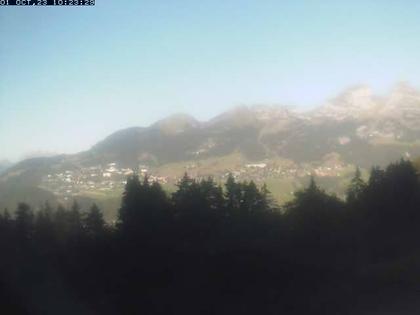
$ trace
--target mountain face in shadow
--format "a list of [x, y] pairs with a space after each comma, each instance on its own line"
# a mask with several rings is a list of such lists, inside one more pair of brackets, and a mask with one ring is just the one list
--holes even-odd
[[[236, 173], [244, 179], [263, 181], [269, 179], [278, 182], [290, 181], [293, 177], [314, 174], [324, 174], [328, 177], [340, 177], [348, 167], [356, 165], [367, 169], [374, 165], [385, 165], [402, 157], [407, 158], [420, 156], [420, 93], [405, 83], [399, 83], [387, 96], [376, 96], [369, 87], [359, 86], [348, 89], [319, 108], [304, 113], [278, 106], [240, 106], [203, 123], [186, 114], [177, 114], [159, 121], [148, 127], [135, 127], [117, 131], [93, 146], [90, 150], [76, 154], [26, 160], [4, 171], [0, 178], [0, 184], [21, 183], [50, 190], [51, 186], [45, 184], [48, 178], [63, 174], [61, 181], [69, 187], [56, 191], [56, 195], [68, 190], [83, 196], [85, 187], [98, 187], [94, 174], [82, 175], [92, 168], [101, 168], [97, 175], [102, 178], [101, 189], [114, 189], [117, 184], [107, 182], [112, 174], [124, 175], [131, 169], [144, 169], [160, 178], [162, 182], [175, 183], [177, 178], [185, 171], [201, 176], [222, 176], [228, 172]], [[85, 185], [74, 190], [74, 180], [69, 181], [72, 172], [83, 176]], [[330, 156], [336, 157], [332, 163]]]
[[0, 163], [0, 174], [7, 170], [12, 164], [12, 163], [7, 160], [1, 160]]

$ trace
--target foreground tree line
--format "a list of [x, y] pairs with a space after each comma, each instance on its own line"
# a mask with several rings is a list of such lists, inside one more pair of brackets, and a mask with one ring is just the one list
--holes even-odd
[[364, 182], [358, 169], [349, 187], [346, 201], [325, 193], [312, 178], [307, 188], [297, 192], [294, 200], [281, 207], [275, 205], [266, 186], [259, 187], [253, 182], [236, 182], [231, 175], [222, 188], [211, 179], [198, 181], [184, 176], [173, 194], [169, 197], [158, 183], [134, 176], [129, 178], [123, 195], [117, 223], [107, 226], [96, 204], [85, 212], [75, 202], [69, 210], [61, 206], [54, 210], [48, 203], [35, 214], [28, 205], [21, 202], [12, 216], [7, 210], [0, 216], [0, 306], [5, 314], [363, 314], [386, 311], [392, 314], [411, 314], [419, 312], [418, 291], [420, 284], [420, 186], [418, 174], [411, 162], [403, 160], [384, 169], [372, 168], [368, 182]]

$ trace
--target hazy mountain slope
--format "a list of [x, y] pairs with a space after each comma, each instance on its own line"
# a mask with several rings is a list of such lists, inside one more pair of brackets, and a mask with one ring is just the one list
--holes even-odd
[[12, 163], [6, 160], [2, 160], [1, 162], [0, 160], [0, 175], [10, 167], [12, 166]]
[[[69, 191], [68, 196], [100, 196], [97, 200], [104, 200], [122, 190], [124, 177], [128, 169], [145, 169], [170, 188], [184, 170], [199, 176], [212, 175], [221, 179], [229, 170], [241, 179], [252, 179], [258, 182], [268, 181], [276, 191], [288, 190], [281, 194], [283, 199], [303, 184], [310, 173], [315, 174], [332, 189], [339, 193], [351, 170], [357, 165], [367, 169], [374, 165], [384, 165], [403, 157], [407, 158], [420, 156], [420, 93], [404, 82], [395, 86], [387, 96], [376, 96], [369, 87], [359, 86], [348, 89], [319, 108], [308, 112], [298, 113], [283, 107], [269, 106], [241, 106], [220, 115], [206, 122], [200, 122], [186, 114], [176, 114], [155, 123], [148, 127], [135, 127], [117, 131], [95, 145], [90, 150], [76, 154], [26, 160], [11, 167], [0, 176], [0, 183], [14, 186], [37, 187], [52, 191], [59, 200]], [[0, 197], [7, 200], [7, 195], [3, 193]]]
[[43, 205], [47, 200], [53, 205], [57, 204], [57, 200], [56, 196], [52, 193], [36, 186], [27, 185], [23, 184], [6, 183], [0, 183], [0, 210], [2, 211], [6, 208], [12, 212], [16, 209], [18, 202], [25, 202], [35, 207]]

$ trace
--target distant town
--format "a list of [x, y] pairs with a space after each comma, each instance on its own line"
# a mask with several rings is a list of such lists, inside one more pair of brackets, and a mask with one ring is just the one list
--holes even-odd
[[[126, 184], [127, 177], [136, 173], [143, 178], [147, 175], [150, 182], [157, 182], [163, 185], [176, 185], [183, 175], [182, 173], [175, 176], [168, 176], [160, 175], [161, 171], [152, 167], [140, 164], [136, 169], [119, 167], [116, 161], [108, 164], [68, 170], [64, 170], [44, 176], [41, 182], [41, 186], [66, 200], [73, 197], [91, 192], [92, 193], [106, 193], [122, 190]], [[291, 162], [281, 166], [269, 160], [256, 163], [244, 164], [234, 169], [227, 170], [222, 168], [217, 172], [210, 174], [204, 174], [197, 163], [190, 163], [185, 165], [184, 170], [192, 177], [198, 179], [206, 178], [210, 176], [216, 181], [224, 181], [231, 174], [238, 180], [252, 180], [258, 183], [262, 183], [269, 178], [284, 179], [302, 178], [312, 175], [318, 177], [340, 177], [346, 172], [354, 169], [352, 165], [345, 163], [334, 157], [314, 165], [314, 163], [309, 164], [298, 164]]]

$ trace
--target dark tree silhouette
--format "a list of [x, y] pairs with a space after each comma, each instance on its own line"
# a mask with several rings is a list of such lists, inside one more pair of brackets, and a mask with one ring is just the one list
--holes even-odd
[[15, 223], [16, 231], [18, 238], [22, 241], [28, 241], [32, 239], [34, 230], [34, 216], [33, 212], [31, 208], [28, 204], [24, 203], [19, 203], [15, 215]]
[[44, 206], [36, 213], [35, 222], [35, 238], [37, 242], [41, 244], [45, 244], [46, 246], [50, 246], [55, 239], [54, 229], [53, 216], [53, 211], [49, 203], [47, 201]]
[[372, 168], [368, 182], [363, 181], [359, 168], [350, 184], [345, 202], [328, 194], [311, 178], [307, 187], [297, 192], [293, 200], [280, 208], [274, 203], [266, 186], [259, 187], [253, 182], [237, 182], [231, 174], [222, 187], [211, 178], [196, 180], [185, 174], [172, 195], [168, 196], [159, 184], [146, 176], [141, 179], [136, 175], [129, 177], [122, 198], [117, 225], [106, 224], [100, 209], [94, 204], [88, 209], [81, 208], [75, 200], [69, 209], [60, 204], [55, 210], [47, 203], [34, 212], [28, 204], [20, 203], [13, 217], [6, 210], [0, 217], [0, 285], [1, 311], [5, 314], [166, 314], [353, 314], [382, 313], [394, 309], [396, 314], [417, 314], [420, 310], [417, 295], [420, 254], [420, 188], [418, 172], [411, 162], [402, 160], [383, 169]]
[[103, 215], [101, 211], [96, 204], [93, 204], [89, 210], [84, 220], [84, 227], [87, 234], [88, 235], [95, 238], [98, 237], [102, 236], [105, 231], [105, 221], [103, 217]]
[[366, 188], [366, 183], [363, 181], [359, 167], [357, 167], [356, 170], [355, 174], [353, 178], [347, 191], [347, 202], [351, 204], [352, 204], [360, 200]]

